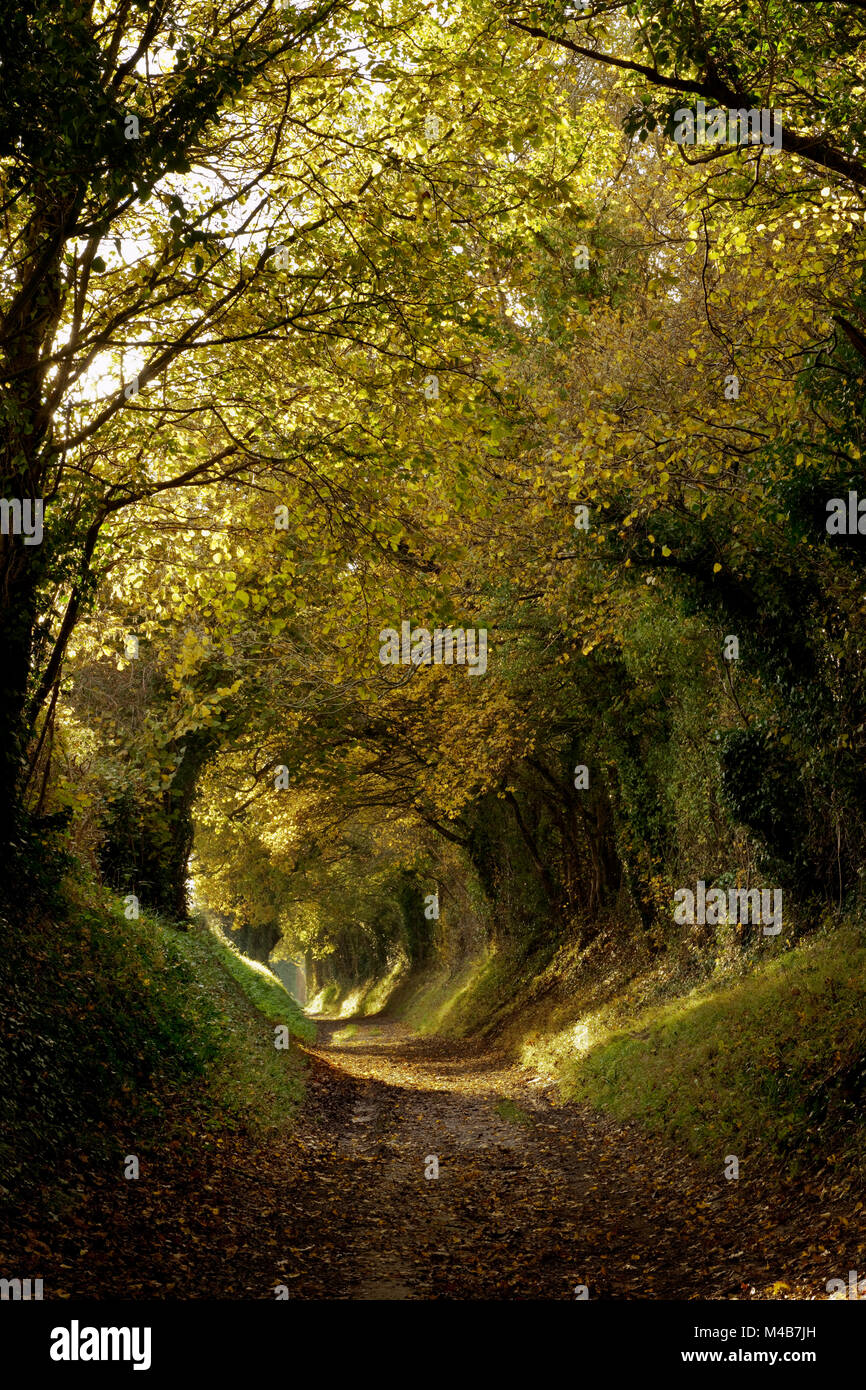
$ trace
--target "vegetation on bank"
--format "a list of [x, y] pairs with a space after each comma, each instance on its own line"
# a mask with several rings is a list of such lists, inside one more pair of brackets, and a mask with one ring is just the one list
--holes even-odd
[[308, 1043], [315, 1039], [315, 1024], [308, 1019], [298, 1003], [288, 992], [280, 980], [267, 966], [243, 954], [216, 929], [203, 926], [191, 939], [203, 948], [203, 960], [211, 959], [216, 961], [236, 983], [259, 1013], [274, 1024], [285, 1025], [291, 1035]]
[[8, 1079], [0, 1094], [0, 1204], [13, 1211], [33, 1202], [62, 1202], [61, 1189], [75, 1178], [76, 1162], [119, 1163], [125, 1154], [172, 1142], [195, 1151], [195, 1134], [214, 1134], [245, 1127], [260, 1133], [290, 1123], [304, 1094], [304, 1062], [296, 1047], [275, 1049], [272, 1019], [285, 1023], [294, 1037], [310, 1037], [310, 1024], [276, 978], [243, 958], [206, 928], [179, 929], [176, 923], [147, 912], [130, 921], [117, 901], [98, 886], [67, 881], [53, 906], [32, 910], [24, 920], [3, 920], [4, 949], [0, 956], [0, 989], [4, 998], [4, 1027], [0, 1035], [0, 1073]]
[[571, 1031], [525, 1049], [527, 1060], [554, 1059], [566, 1099], [586, 1101], [622, 1119], [634, 1117], [711, 1165], [720, 1165], [730, 1152], [743, 1161], [778, 1160], [794, 1171], [845, 1162], [866, 1175], [862, 1144], [866, 1135], [866, 1036], [863, 1031], [863, 1001], [866, 990], [866, 926], [862, 921], [810, 937], [791, 949], [774, 952], [747, 972], [716, 976], [661, 1002], [642, 1004], [640, 986], [580, 1017]]

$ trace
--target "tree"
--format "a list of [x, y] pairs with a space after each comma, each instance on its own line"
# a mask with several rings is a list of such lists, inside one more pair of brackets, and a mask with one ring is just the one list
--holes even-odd
[[[546, 39], [579, 58], [629, 77], [632, 91], [642, 95], [627, 117], [626, 128], [642, 137], [659, 126], [672, 134], [674, 110], [699, 98], [724, 109], [779, 108], [783, 111], [781, 149], [860, 188], [866, 183], [866, 166], [859, 155], [865, 134], [862, 77], [866, 35], [862, 4], [784, 0], [748, 12], [733, 2], [684, 3], [668, 0], [623, 5], [617, 2], [570, 5], [556, 2], [552, 4], [503, 6], [509, 23], [520, 32]], [[731, 158], [731, 152], [722, 149], [698, 157], [706, 161]], [[754, 164], [762, 155], [754, 150], [740, 154]]]

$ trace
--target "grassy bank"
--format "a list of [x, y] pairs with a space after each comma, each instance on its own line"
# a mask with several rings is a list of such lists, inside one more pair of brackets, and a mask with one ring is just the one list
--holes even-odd
[[308, 1012], [330, 1018], [366, 1017], [380, 1012], [394, 996], [395, 991], [406, 976], [407, 966], [406, 959], [398, 955], [382, 977], [375, 977], [353, 986], [342, 986], [336, 981], [330, 981], [308, 999], [306, 1007]]
[[765, 961], [741, 979], [711, 979], [674, 998], [632, 1012], [627, 1003], [612, 1000], [607, 1008], [576, 1020], [570, 1039], [561, 1035], [526, 1048], [526, 1060], [554, 1061], [567, 1097], [586, 1101], [623, 1119], [633, 1117], [710, 1162], [720, 1164], [725, 1153], [781, 1160], [794, 1170], [806, 1159], [830, 1163], [861, 1161], [866, 1093], [866, 1037], [862, 1028], [866, 995], [866, 929], [850, 924], [808, 940]]
[[260, 1133], [286, 1125], [303, 1099], [304, 1061], [295, 1046], [279, 1051], [274, 1044], [274, 1023], [284, 1023], [295, 1038], [309, 1038], [312, 1026], [274, 975], [248, 961], [206, 929], [184, 930], [147, 914], [128, 921], [116, 900], [98, 888], [69, 884], [66, 906], [51, 912], [33, 910], [24, 921], [3, 922], [5, 945], [0, 957], [0, 995], [4, 1002], [5, 1025], [0, 1038], [0, 1065], [5, 1080], [0, 1105], [0, 1201], [8, 1211], [51, 1198], [74, 1154], [82, 1163], [115, 1164], [129, 1146], [193, 1145], [193, 1136], [245, 1127]]

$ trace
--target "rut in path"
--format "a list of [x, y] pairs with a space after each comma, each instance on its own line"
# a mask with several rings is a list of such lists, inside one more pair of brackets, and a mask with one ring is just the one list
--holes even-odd
[[[589, 1298], [826, 1298], [824, 1283], [856, 1253], [840, 1212], [823, 1211], [817, 1193], [750, 1174], [744, 1163], [739, 1181], [725, 1180], [722, 1153], [714, 1175], [631, 1124], [620, 1124], [585, 1107], [560, 1104], [554, 1087], [495, 1055], [438, 1039], [418, 1038], [396, 1024], [373, 1020], [319, 1023], [315, 1055], [332, 1065], [329, 1090], [352, 1079], [351, 1103], [343, 1111], [323, 1181], [337, 1181], [342, 1192], [332, 1213], [345, 1241], [331, 1296], [354, 1299], [511, 1298], [575, 1298], [577, 1286], [586, 1285]], [[433, 1155], [438, 1158], [439, 1179], [424, 1177]], [[304, 1297], [302, 1272], [291, 1295]]]

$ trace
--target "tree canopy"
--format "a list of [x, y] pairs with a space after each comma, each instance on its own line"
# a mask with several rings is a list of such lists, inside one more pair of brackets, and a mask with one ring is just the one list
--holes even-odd
[[[466, 892], [487, 904], [491, 932], [515, 942], [543, 932], [597, 932], [607, 913], [627, 914], [649, 950], [663, 947], [680, 882], [784, 882], [808, 902], [839, 903], [858, 889], [864, 839], [861, 539], [828, 530], [827, 503], [866, 490], [863, 468], [863, 5], [792, 0], [748, 13], [730, 4], [276, 3], [272, 0], [30, 4], [0, 17], [0, 170], [3, 204], [0, 346], [3, 497], [44, 502], [44, 537], [0, 536], [3, 749], [0, 758], [0, 829], [9, 847], [60, 839], [118, 889], [183, 918], [190, 861], [199, 904], [357, 973], [382, 968], [396, 949], [415, 959], [457, 925]], [[698, 103], [780, 112], [782, 141], [684, 146], [673, 139], [676, 110]], [[382, 632], [486, 632], [486, 670], [421, 657], [383, 664]]]

